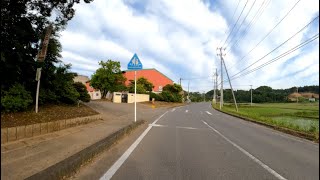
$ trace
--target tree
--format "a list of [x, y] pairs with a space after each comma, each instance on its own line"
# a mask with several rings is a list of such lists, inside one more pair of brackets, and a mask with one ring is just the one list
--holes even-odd
[[163, 87], [163, 91], [167, 91], [173, 93], [178, 93], [182, 92], [183, 89], [182, 88], [179, 84], [174, 83], [173, 85], [169, 84], [167, 84], [167, 85]]
[[[148, 90], [148, 92], [152, 92], [152, 88], [154, 87], [152, 83], [147, 80], [147, 79], [143, 77], [139, 77], [141, 78], [138, 78], [137, 83], [137, 93], [141, 94], [145, 94]], [[135, 80], [134, 82], [134, 80], [130, 80], [129, 91], [129, 92], [134, 93]]]
[[98, 69], [96, 71], [92, 76], [91, 81], [91, 86], [95, 88], [95, 89], [99, 89], [102, 93], [102, 98], [106, 98], [105, 97], [108, 91], [113, 92], [121, 91], [126, 89], [125, 88], [124, 83], [126, 79], [123, 75], [120, 69], [120, 62], [111, 60], [110, 59], [106, 62], [100, 61], [99, 64], [101, 67]]
[[[50, 99], [54, 102], [59, 94], [55, 94], [58, 87], [53, 85], [54, 80], [56, 75], [63, 76], [69, 74], [56, 74], [57, 69], [54, 64], [60, 61], [61, 46], [58, 40], [59, 32], [64, 29], [67, 23], [74, 15], [75, 11], [73, 8], [74, 4], [80, 3], [80, 0], [73, 0], [69, 1], [63, 0], [48, 0], [44, 1], [40, 0], [1, 0], [1, 25], [2, 29], [1, 34], [1, 58], [0, 65], [1, 77], [7, 77], [2, 79], [1, 87], [1, 91], [7, 91], [16, 83], [20, 84], [24, 87], [26, 91], [31, 92], [32, 99], [35, 99], [35, 91], [36, 85], [35, 76], [37, 67], [43, 67], [42, 73], [40, 91], [40, 95], [47, 95], [46, 98], [42, 98], [42, 103], [44, 103]], [[36, 62], [36, 56], [40, 45], [40, 39], [43, 39], [45, 33], [45, 29], [49, 24], [53, 24], [53, 29], [48, 46], [47, 55], [45, 61], [40, 64]], [[85, 4], [90, 2], [93, 0], [84, 0]], [[51, 19], [55, 16], [54, 20]], [[61, 78], [66, 80], [67, 78]]]
[[85, 85], [80, 82], [75, 82], [73, 85], [79, 94], [80, 95], [79, 100], [83, 101], [84, 102], [89, 102], [91, 98], [90, 99], [90, 95], [89, 95]]

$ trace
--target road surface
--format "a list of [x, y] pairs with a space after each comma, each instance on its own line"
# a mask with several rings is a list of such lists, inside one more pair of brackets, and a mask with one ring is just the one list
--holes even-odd
[[142, 134], [118, 160], [100, 176], [100, 179], [172, 179], [275, 179], [319, 179], [319, 145], [306, 140], [298, 138], [252, 123], [221, 113], [211, 108], [209, 103], [198, 103], [170, 110], [164, 114], [149, 126]]

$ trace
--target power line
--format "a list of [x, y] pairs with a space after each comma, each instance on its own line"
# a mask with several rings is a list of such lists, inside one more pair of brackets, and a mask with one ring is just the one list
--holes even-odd
[[[230, 80], [238, 79], [239, 78], [247, 75], [264, 67], [284, 57], [305, 46], [310, 43], [319, 38], [319, 33], [317, 33], [310, 38], [301, 43], [294, 47], [281, 54], [274, 58], [257, 67], [236, 77], [234, 77]], [[227, 81], [227, 79], [226, 79], [222, 81], [224, 82], [223, 83]], [[221, 84], [221, 83], [222, 82], [218, 83]]]
[[[254, 49], [260, 45], [260, 43], [264, 41], [271, 33], [281, 22], [285, 19], [296, 6], [301, 0], [298, 0], [294, 5], [286, 14], [271, 30], [257, 43], [254, 47], [239, 60], [235, 65], [239, 64], [240, 62], [241, 61], [251, 53]], [[231, 69], [230, 67], [229, 69]]]
[[237, 20], [233, 26], [232, 30], [231, 30], [226, 39], [222, 46], [224, 46], [228, 39], [232, 33], [241, 16], [248, 2], [248, 0], [247, 0], [244, 7], [243, 8], [239, 16], [238, 16]]
[[288, 55], [297, 50], [310, 43], [319, 38], [319, 33], [317, 33], [317, 34], [313, 36], [307, 40], [300, 44], [292, 48], [284, 53], [283, 53], [275, 58], [274, 58], [263, 64], [245, 73], [233, 78], [234, 79], [236, 79], [240, 77], [244, 76], [260, 69], [280, 59]]
[[[236, 12], [240, 3], [240, 0], [238, 0], [238, 2], [235, 10], [234, 11], [234, 12], [232, 16], [231, 21], [233, 19]], [[221, 39], [219, 43], [219, 47], [220, 45], [221, 44], [223, 40]], [[224, 36], [227, 32], [227, 29], [224, 33]]]
[[249, 68], [258, 62], [263, 59], [270, 54], [279, 48], [290, 40], [305, 29], [306, 28], [317, 19], [319, 18], [319, 15], [316, 17], [306, 25], [297, 32], [290, 37], [275, 48], [265, 55], [253, 63], [247, 67], [243, 69], [237, 73], [232, 76], [231, 78], [237, 75], [238, 74], [239, 74], [245, 70]]
[[[266, 8], [269, 4], [271, 0], [268, 1], [264, 0], [261, 4], [257, 11], [253, 17], [250, 21], [245, 28], [243, 32], [244, 33], [239, 36], [241, 37], [238, 37], [232, 45], [227, 52], [228, 54], [234, 46], [238, 44], [239, 40], [245, 37], [249, 31], [252, 26], [257, 22], [256, 20], [260, 17]], [[265, 3], [266, 2], [266, 4], [267, 5], [263, 6]]]
[[[243, 19], [236, 31], [230, 39], [229, 44], [231, 44], [233, 38], [237, 36], [235, 35], [239, 34], [237, 33], [240, 32], [240, 29], [243, 24], [247, 18], [251, 11], [253, 7], [256, 2], [256, 0], [254, 0], [254, 1], [251, 6], [248, 12], [244, 18]], [[228, 45], [227, 43], [226, 48]]]

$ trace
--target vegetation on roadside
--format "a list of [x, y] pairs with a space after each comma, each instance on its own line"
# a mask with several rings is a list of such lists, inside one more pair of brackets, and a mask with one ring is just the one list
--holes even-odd
[[[270, 103], [266, 104], [255, 104], [251, 107], [250, 104], [239, 104], [239, 110], [237, 113], [233, 104], [225, 104], [221, 110], [232, 114], [238, 116], [250, 119], [251, 120], [260, 122], [281, 127], [286, 128], [305, 133], [312, 134], [317, 141], [319, 138], [319, 103]], [[219, 103], [213, 105], [214, 108], [219, 109]]]
[[114, 61], [109, 59], [107, 62], [101, 61], [99, 62], [100, 68], [96, 70], [96, 71], [92, 76], [90, 83], [90, 84], [93, 88], [98, 89], [101, 91], [102, 95], [101, 99], [105, 98], [108, 92], [108, 91], [113, 92], [125, 91], [127, 89], [124, 83], [126, 79], [123, 75], [121, 70], [121, 66], [119, 61]]
[[[75, 104], [79, 98], [79, 94], [73, 85], [73, 78], [75, 73], [70, 72], [70, 65], [64, 65], [61, 61], [61, 45], [59, 41], [59, 32], [65, 28], [68, 21], [72, 19], [75, 13], [74, 5], [81, 2], [78, 0], [71, 1], [59, 0], [35, 1], [31, 0], [15, 1], [3, 0], [1, 3], [1, 25], [2, 29], [1, 36], [1, 60], [0, 69], [2, 79], [1, 86], [1, 112], [10, 112], [23, 111], [27, 109], [35, 103], [37, 81], [35, 79], [37, 68], [42, 68], [40, 89], [39, 100], [39, 104], [56, 103], [62, 103]], [[52, 33], [50, 37], [45, 60], [41, 63], [36, 61], [36, 57], [41, 45], [40, 41], [44, 38], [45, 32], [50, 23], [53, 27]], [[84, 0], [86, 4], [93, 0]]]
[[150, 93], [150, 99], [155, 98], [156, 101], [174, 102], [178, 102], [181, 103], [183, 98], [181, 92], [183, 92], [181, 86], [175, 83], [173, 85], [169, 84], [163, 87], [163, 91], [162, 92], [158, 94], [154, 93]]
[[[154, 85], [145, 78], [144, 77], [140, 77], [140, 79], [139, 77], [136, 84], [137, 84], [136, 88], [137, 86], [136, 92], [139, 94], [147, 94], [147, 92], [151, 92], [154, 86]], [[134, 93], [135, 82], [134, 80], [130, 80], [130, 84], [128, 88], [128, 89], [130, 93]]]
[[[293, 87], [286, 89], [272, 89], [271, 87], [267, 86], [261, 86], [255, 89], [252, 89], [252, 101], [255, 103], [275, 103], [290, 102], [290, 98], [288, 98], [289, 95], [293, 93], [297, 92], [297, 87]], [[238, 103], [243, 103], [250, 102], [251, 100], [251, 91], [249, 90], [237, 90], [235, 91], [234, 92], [235, 96]], [[301, 93], [313, 93], [319, 95], [319, 87], [318, 85], [314, 85], [312, 86], [308, 86], [298, 87], [298, 92]], [[233, 97], [231, 91], [231, 89], [224, 89], [223, 93], [224, 95], [224, 102], [233, 102]], [[205, 94], [205, 99], [210, 100], [213, 98], [213, 90], [209, 91]], [[192, 94], [202, 101], [203, 101], [203, 94], [197, 93], [199, 94]], [[308, 98], [299, 97], [299, 102], [305, 102], [309, 101]], [[220, 96], [220, 90], [218, 90], [216, 95]], [[201, 94], [202, 96], [202, 100], [201, 99]]]
[[80, 104], [78, 108], [78, 106], [69, 105], [65, 104], [46, 104], [44, 105], [39, 107], [39, 112], [37, 113], [29, 109], [29, 110], [23, 112], [9, 113], [1, 113], [1, 128], [18, 126], [27, 125], [38, 123], [50, 122], [53, 121], [73, 118], [94, 115], [98, 114], [99, 113], [95, 111], [89, 107], [83, 104]]

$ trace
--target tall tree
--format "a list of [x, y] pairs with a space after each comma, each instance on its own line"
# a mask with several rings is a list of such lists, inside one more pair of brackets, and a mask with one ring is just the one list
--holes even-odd
[[[50, 23], [54, 26], [50, 40], [47, 54], [47, 58], [45, 60], [47, 67], [52, 66], [54, 62], [57, 62], [60, 55], [60, 44], [58, 40], [58, 33], [65, 28], [66, 24], [75, 14], [74, 5], [75, 4], [80, 2], [80, 0], [72, 0], [68, 1], [64, 0], [1, 0], [1, 25], [2, 29], [1, 34], [1, 59], [0, 63], [1, 73], [1, 77], [7, 77], [2, 79], [1, 88], [3, 90], [9, 89], [13, 84], [18, 83], [26, 87], [27, 90], [33, 92], [35, 88], [35, 77], [36, 69], [38, 65], [35, 60], [39, 48], [40, 42], [44, 35], [45, 29]], [[84, 0], [85, 4], [90, 2], [93, 0]]]
[[102, 92], [102, 98], [106, 98], [105, 97], [108, 91], [113, 92], [125, 90], [126, 88], [124, 85], [126, 78], [124, 77], [120, 68], [120, 62], [111, 60], [110, 59], [106, 62], [100, 61], [99, 64], [101, 67], [98, 69], [96, 71], [92, 76], [90, 83], [93, 88], [98, 89]]

